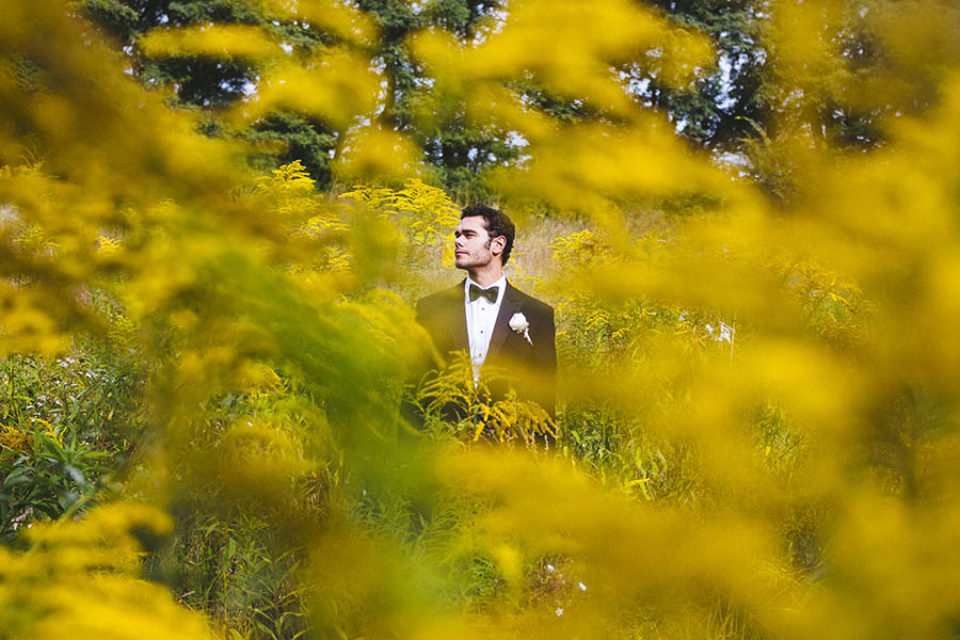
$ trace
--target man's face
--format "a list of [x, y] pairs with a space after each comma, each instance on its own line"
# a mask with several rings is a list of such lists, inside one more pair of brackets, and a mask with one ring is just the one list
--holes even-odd
[[505, 239], [502, 235], [492, 239], [484, 225], [484, 219], [479, 216], [469, 216], [461, 220], [455, 232], [455, 263], [457, 268], [463, 269], [482, 268], [494, 261], [500, 261], [500, 255], [505, 244]]

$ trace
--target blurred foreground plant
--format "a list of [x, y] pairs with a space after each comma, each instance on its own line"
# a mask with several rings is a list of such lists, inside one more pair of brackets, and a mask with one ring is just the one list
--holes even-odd
[[67, 635], [78, 638], [124, 637], [197, 639], [214, 637], [202, 616], [178, 605], [165, 588], [139, 578], [139, 561], [143, 554], [139, 539], [151, 539], [168, 534], [172, 526], [168, 515], [153, 508], [131, 502], [98, 508], [81, 521], [66, 520], [36, 527], [26, 536], [27, 550], [1, 549], [0, 620], [5, 634], [12, 638], [58, 638]]

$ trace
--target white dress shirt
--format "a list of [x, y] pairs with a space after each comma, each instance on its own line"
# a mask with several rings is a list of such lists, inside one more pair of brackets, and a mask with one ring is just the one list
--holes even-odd
[[471, 302], [469, 296], [469, 289], [471, 285], [479, 286], [468, 277], [465, 282], [464, 294], [466, 321], [470, 354], [473, 367], [473, 374], [476, 381], [479, 377], [479, 369], [484, 362], [488, 352], [491, 338], [504, 294], [506, 286], [506, 277], [502, 276], [488, 287], [479, 287], [484, 290], [493, 287], [499, 287], [496, 302], [491, 302], [482, 296]]

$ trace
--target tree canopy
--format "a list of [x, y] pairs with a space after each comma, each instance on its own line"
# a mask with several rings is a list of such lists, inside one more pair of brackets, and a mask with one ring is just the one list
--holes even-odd
[[[884, 143], [883, 117], [924, 108], [935, 100], [924, 72], [903, 78], [896, 69], [896, 47], [879, 33], [901, 8], [886, 0], [860, 3], [840, 12], [823, 9], [824, 29], [816, 38], [830, 45], [837, 68], [815, 70], [817, 87], [779, 86], [774, 49], [778, 43], [776, 6], [767, 0], [738, 0], [734, 2], [654, 0], [636, 5], [656, 10], [679, 28], [708, 37], [715, 54], [679, 85], [657, 61], [664, 51], [653, 44], [617, 61], [609, 60], [610, 69], [639, 104], [664, 114], [686, 140], [717, 155], [750, 153], [761, 141], [780, 137], [782, 122], [799, 90], [817, 104], [807, 120], [834, 143], [864, 149]], [[208, 50], [142, 48], [141, 43], [150, 32], [213, 24], [246, 25], [260, 29], [301, 61], [343, 41], [336, 19], [297, 20], [271, 9], [270, 5], [231, 0], [200, 0], [193, 2], [143, 2], [132, 0], [84, 0], [81, 7], [129, 55], [133, 70], [147, 85], [170, 87], [178, 103], [202, 110], [206, 121], [199, 126], [212, 135], [237, 135], [255, 144], [250, 160], [263, 169], [299, 159], [323, 189], [334, 185], [331, 163], [344, 147], [349, 128], [359, 123], [336, 123], [287, 105], [237, 128], [223, 122], [222, 112], [256, 92], [264, 71], [272, 64], [254, 55], [224, 55]], [[441, 29], [463, 46], [480, 43], [509, 10], [502, 1], [413, 3], [398, 1], [359, 2], [356, 6], [370, 31], [370, 40], [351, 42], [368, 58], [384, 85], [375, 105], [363, 116], [416, 141], [436, 183], [468, 199], [493, 195], [483, 175], [495, 167], [523, 161], [523, 134], [503, 125], [471, 123], [463, 105], [446, 104], [441, 118], [422, 117], [437, 78], [410, 49], [417, 34]], [[530, 106], [565, 119], [600, 119], [610, 116], [588, 107], [579, 96], [555, 95], [533, 76], [511, 86]], [[890, 71], [917, 91], [896, 97], [864, 88], [881, 83]], [[321, 4], [317, 10], [337, 14]]]

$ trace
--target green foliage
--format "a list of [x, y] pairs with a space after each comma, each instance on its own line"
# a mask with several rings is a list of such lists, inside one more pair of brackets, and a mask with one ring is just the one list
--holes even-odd
[[142, 386], [142, 377], [133, 359], [115, 356], [91, 343], [87, 348], [52, 361], [31, 356], [15, 356], [4, 359], [1, 380], [5, 392], [0, 401], [0, 469], [3, 480], [0, 486], [0, 536], [9, 537], [18, 529], [31, 522], [56, 519], [62, 515], [79, 513], [111, 493], [110, 474], [121, 470], [128, 461], [133, 441], [140, 435], [142, 417], [138, 408]]
[[[333, 135], [325, 131], [321, 123], [309, 121], [292, 113], [279, 112], [270, 115], [253, 125], [243, 136], [253, 144], [255, 150], [251, 155], [251, 163], [256, 169], [267, 170], [299, 161], [320, 184], [327, 185], [332, 181], [330, 151], [334, 148], [336, 140]], [[282, 148], [281, 152], [274, 149], [278, 145]]]
[[[3, 534], [10, 537], [25, 521], [53, 519], [74, 511], [97, 498], [96, 479], [109, 469], [98, 462], [102, 452], [92, 451], [75, 441], [61, 442], [59, 433], [43, 431], [39, 428], [31, 432], [7, 431], [7, 440], [11, 443], [4, 457], [5, 476], [0, 489], [0, 514], [3, 524]], [[25, 444], [31, 445], [29, 451], [18, 451]]]
[[304, 593], [298, 585], [297, 574], [300, 563], [294, 550], [283, 550], [276, 531], [271, 531], [268, 523], [254, 517], [241, 515], [231, 520], [209, 517], [204, 522], [188, 517], [180, 521], [165, 549], [160, 551], [147, 566], [147, 574], [169, 585], [183, 603], [193, 609], [207, 612], [211, 619], [230, 633], [247, 638], [297, 638], [307, 629], [303, 601]]
[[739, 139], [752, 134], [746, 121], [767, 123], [772, 115], [762, 93], [765, 53], [762, 45], [761, 34], [765, 20], [765, 3], [751, 0], [717, 3], [710, 0], [649, 0], [649, 4], [659, 7], [677, 23], [709, 34], [717, 50], [718, 62], [699, 78], [692, 90], [680, 91], [662, 83], [657, 75], [630, 68], [626, 70], [631, 86], [641, 99], [668, 111], [684, 136], [698, 143], [721, 148], [736, 148]]

